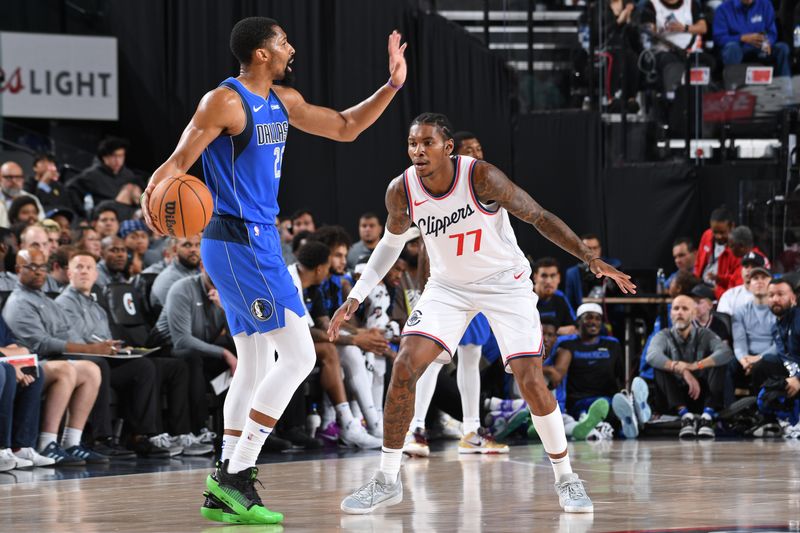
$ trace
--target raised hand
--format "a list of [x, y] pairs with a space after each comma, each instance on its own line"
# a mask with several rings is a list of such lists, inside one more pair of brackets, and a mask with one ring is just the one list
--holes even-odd
[[333, 342], [338, 338], [341, 324], [345, 321], [349, 320], [354, 312], [357, 310], [360, 305], [358, 301], [352, 298], [348, 298], [343, 305], [339, 307], [332, 317], [327, 331], [330, 341]]
[[400, 44], [402, 36], [395, 29], [388, 39], [389, 68], [392, 85], [399, 87], [403, 85], [406, 79], [407, 71], [407, 67], [404, 52], [408, 43]]
[[636, 285], [630, 281], [631, 277], [628, 275], [618, 270], [600, 259], [591, 259], [589, 266], [590, 270], [595, 274], [597, 278], [607, 277], [615, 281], [622, 292], [626, 294], [636, 294]]

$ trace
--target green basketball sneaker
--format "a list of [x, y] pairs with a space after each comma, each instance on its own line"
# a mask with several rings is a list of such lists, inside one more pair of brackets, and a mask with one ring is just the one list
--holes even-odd
[[609, 404], [607, 400], [603, 398], [599, 398], [592, 403], [589, 408], [584, 417], [581, 417], [573, 430], [572, 436], [574, 440], [579, 441], [585, 440], [591, 431], [601, 422], [606, 419], [609, 411]]
[[206, 483], [209, 493], [230, 510], [238, 518], [238, 522], [234, 522], [223, 506], [221, 513], [215, 509], [211, 508], [207, 511], [200, 509], [203, 515], [212, 520], [216, 517], [222, 518], [222, 521], [233, 523], [260, 524], [276, 524], [282, 522], [284, 517], [281, 513], [273, 512], [265, 507], [255, 488], [258, 472], [255, 466], [234, 474], [228, 473], [229, 460], [224, 463], [218, 463], [216, 471], [207, 477]]

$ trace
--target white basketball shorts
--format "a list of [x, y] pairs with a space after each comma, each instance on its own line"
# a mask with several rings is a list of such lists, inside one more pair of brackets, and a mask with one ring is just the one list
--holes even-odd
[[403, 336], [417, 335], [425, 337], [440, 345], [444, 351], [436, 361], [442, 363], [449, 362], [474, 315], [481, 311], [486, 317], [498, 343], [506, 370], [509, 374], [508, 361], [518, 358], [542, 356], [543, 350], [543, 340], [537, 304], [538, 298], [533, 291], [528, 270], [520, 271], [509, 270], [479, 283], [462, 286], [449, 284], [438, 280], [430, 279], [407, 321], [402, 332]]

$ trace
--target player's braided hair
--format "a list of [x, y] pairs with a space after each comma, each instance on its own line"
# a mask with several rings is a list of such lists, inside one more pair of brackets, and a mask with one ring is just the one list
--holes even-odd
[[444, 114], [429, 112], [425, 112], [416, 117], [412, 122], [410, 126], [419, 125], [432, 125], [438, 128], [441, 132], [446, 140], [453, 139], [453, 133], [454, 129], [450, 121]]
[[275, 28], [278, 26], [278, 22], [273, 19], [265, 17], [249, 17], [239, 21], [232, 29], [230, 37], [230, 49], [240, 64], [245, 65], [250, 64], [253, 51], [264, 46], [265, 42], [276, 34]]

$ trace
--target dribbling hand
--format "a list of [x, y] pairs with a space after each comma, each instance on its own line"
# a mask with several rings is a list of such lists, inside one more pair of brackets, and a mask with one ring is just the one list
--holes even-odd
[[352, 298], [348, 298], [336, 311], [330, 321], [329, 327], [327, 332], [330, 342], [334, 342], [338, 337], [341, 324], [345, 321], [349, 320], [360, 305], [358, 301]]
[[401, 35], [395, 30], [390, 35], [388, 39], [388, 44], [389, 66], [391, 82], [395, 87], [399, 87], [403, 85], [406, 79], [407, 69], [406, 61], [404, 57], [404, 52], [407, 46], [407, 43], [400, 45]]
[[636, 294], [636, 285], [630, 281], [631, 277], [608, 264], [601, 259], [592, 259], [589, 264], [590, 271], [595, 274], [597, 278], [607, 277], [613, 280], [624, 294]]
[[153, 223], [149, 207], [149, 198], [156, 186], [155, 182], [152, 178], [140, 198], [140, 204], [143, 220], [155, 236], [162, 236], [164, 235]]

